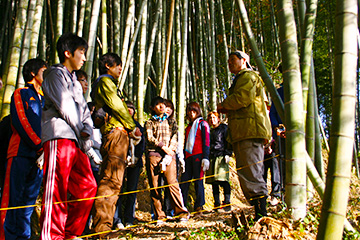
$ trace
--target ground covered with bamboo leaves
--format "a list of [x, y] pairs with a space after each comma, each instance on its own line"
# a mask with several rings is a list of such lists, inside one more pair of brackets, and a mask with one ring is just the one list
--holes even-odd
[[[151, 220], [149, 192], [145, 191], [138, 194], [138, 199], [136, 215], [137, 221], [136, 226], [116, 231], [110, 234], [109, 239], [316, 239], [317, 229], [319, 225], [321, 206], [321, 202], [317, 194], [308, 203], [308, 213], [306, 217], [303, 221], [291, 221], [290, 214], [282, 204], [275, 206], [268, 205], [269, 216], [261, 219], [256, 222], [253, 221], [254, 211], [245, 201], [244, 197], [241, 192], [234, 168], [235, 163], [232, 161], [231, 175], [232, 197], [232, 212], [218, 212], [212, 211], [212, 206], [211, 185], [205, 184], [206, 188], [206, 203], [204, 212], [202, 214], [192, 213], [190, 220], [187, 222], [179, 222], [175, 220], [170, 220], [159, 226]], [[354, 171], [352, 176], [348, 209], [347, 218], [356, 230], [360, 232], [359, 222], [360, 224], [360, 182]], [[146, 189], [148, 185], [145, 173], [143, 171], [140, 184], [140, 188]], [[360, 235], [357, 231], [355, 234], [344, 234], [343, 239], [360, 239]], [[189, 208], [191, 210], [191, 198]]]

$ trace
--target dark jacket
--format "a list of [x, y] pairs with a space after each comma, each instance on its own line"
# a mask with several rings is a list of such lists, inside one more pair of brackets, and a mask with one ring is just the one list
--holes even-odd
[[39, 94], [35, 89], [32, 84], [28, 84], [27, 87], [16, 89], [12, 96], [11, 100], [10, 109], [12, 133], [7, 154], [7, 158], [18, 156], [25, 157], [35, 158], [37, 153], [41, 148], [41, 122], [42, 108], [44, 105], [44, 99], [41, 91]]
[[226, 141], [227, 129], [228, 128], [226, 124], [221, 124], [216, 128], [212, 129], [210, 132], [210, 157], [215, 157], [228, 155], [231, 156], [232, 154], [231, 145]]

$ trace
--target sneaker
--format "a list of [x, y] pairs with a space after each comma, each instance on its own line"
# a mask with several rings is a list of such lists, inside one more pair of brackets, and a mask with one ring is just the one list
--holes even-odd
[[182, 213], [178, 215], [180, 223], [181, 222], [187, 222], [188, 221], [190, 217], [190, 213]]
[[127, 222], [125, 225], [126, 228], [132, 227], [134, 224]]
[[223, 202], [222, 205], [222, 209], [226, 212], [232, 211], [231, 210], [231, 205], [232, 204], [228, 203]]
[[116, 230], [124, 229], [125, 228], [123, 224], [120, 222], [116, 224]]
[[269, 201], [270, 205], [275, 206], [279, 204], [280, 202], [279, 198], [275, 197], [276, 196], [271, 196]]
[[157, 220], [156, 223], [157, 226], [161, 226], [165, 224], [165, 221], [163, 220]]

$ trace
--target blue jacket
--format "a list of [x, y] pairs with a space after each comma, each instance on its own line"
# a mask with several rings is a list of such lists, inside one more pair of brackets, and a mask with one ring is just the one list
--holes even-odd
[[12, 131], [13, 131], [9, 145], [7, 158], [18, 156], [35, 158], [37, 153], [41, 148], [41, 123], [42, 109], [44, 105], [44, 98], [41, 90], [38, 94], [30, 81], [25, 88], [16, 89], [11, 98], [10, 111]]

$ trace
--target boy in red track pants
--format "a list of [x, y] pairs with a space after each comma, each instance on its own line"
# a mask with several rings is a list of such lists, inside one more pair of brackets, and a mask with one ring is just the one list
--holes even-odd
[[[42, 138], [44, 150], [44, 186], [43, 205], [41, 217], [42, 224], [41, 239], [72, 239], [82, 234], [94, 200], [84, 200], [76, 201], [76, 199], [93, 198], [96, 193], [96, 182], [92, 173], [90, 163], [85, 153], [89, 150], [92, 145], [90, 138], [93, 131], [93, 125], [88, 107], [82, 94], [82, 88], [76, 77], [74, 70], [79, 70], [84, 63], [87, 44], [85, 40], [71, 33], [61, 35], [57, 43], [57, 51], [61, 64], [54, 65], [44, 73], [44, 78], [43, 88], [45, 100], [45, 105], [42, 116]], [[71, 195], [70, 199], [66, 198], [69, 193]]]

